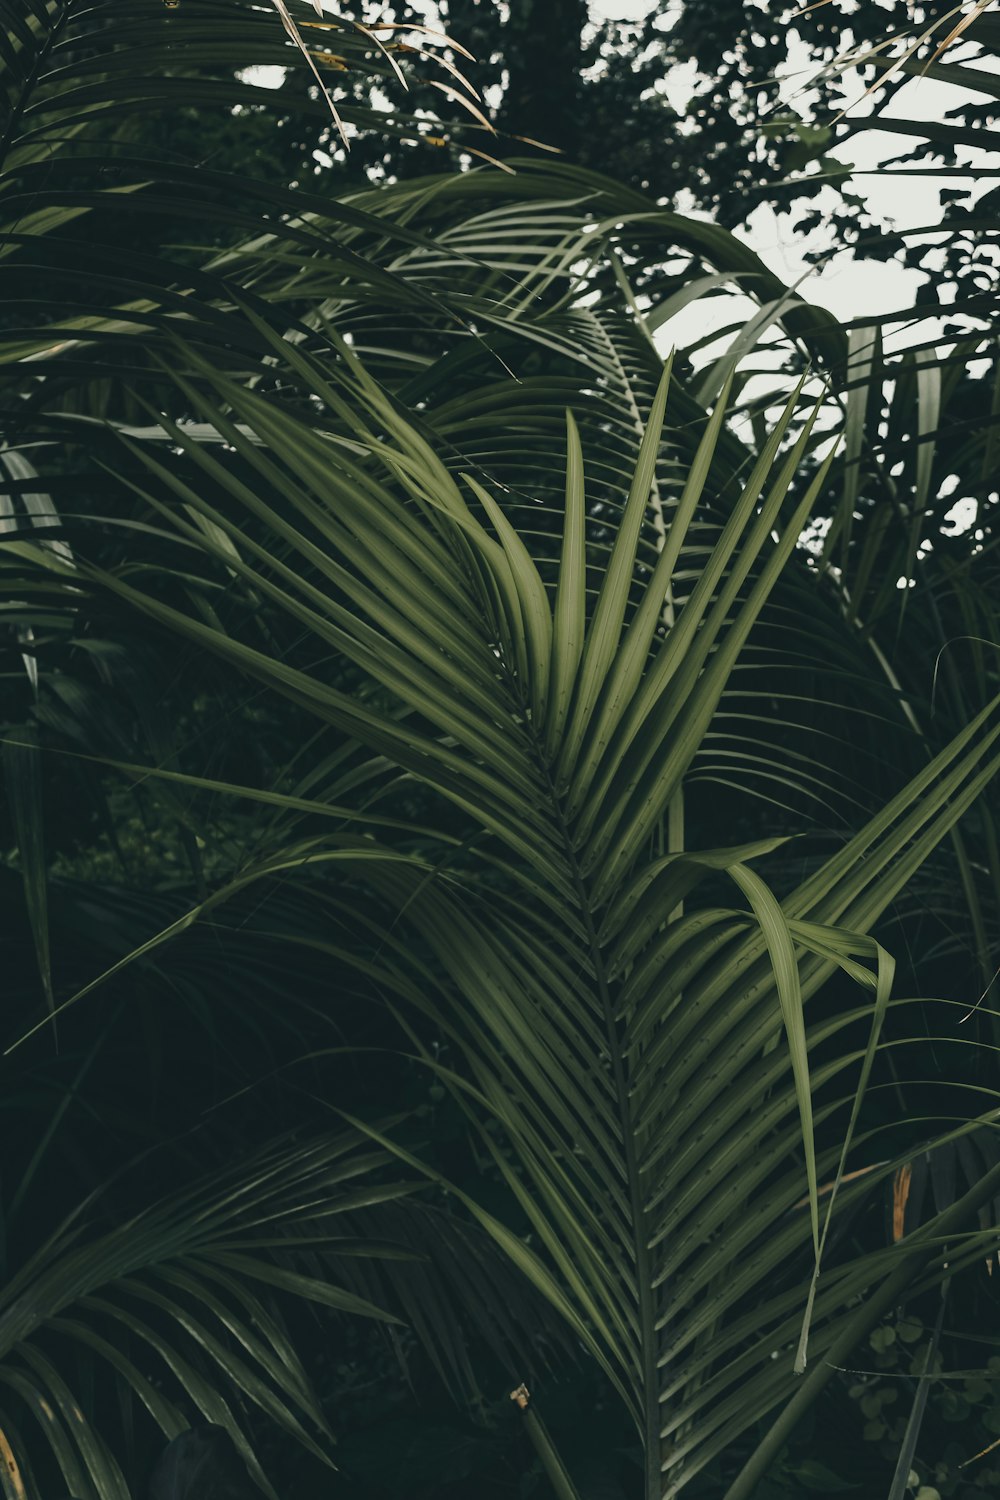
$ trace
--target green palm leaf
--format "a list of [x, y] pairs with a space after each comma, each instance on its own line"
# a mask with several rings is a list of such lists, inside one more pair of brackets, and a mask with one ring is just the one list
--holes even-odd
[[[513, 1157], [482, 1140], [533, 1229], [537, 1248], [526, 1246], [466, 1196], [467, 1206], [588, 1344], [633, 1410], [645, 1443], [647, 1495], [673, 1495], [774, 1408], [796, 1409], [808, 1327], [813, 1395], [828, 1373], [823, 1361], [878, 1318], [885, 1289], [935, 1261], [936, 1243], [920, 1240], [819, 1270], [830, 1218], [821, 1212], [819, 1180], [844, 1173], [885, 1010], [891, 966], [867, 932], [1000, 766], [994, 707], [974, 718], [873, 820], [780, 900], [747, 864], [776, 845], [659, 854], [664, 814], [694, 762], [757, 620], [789, 564], [832, 460], [792, 499], [810, 428], [782, 453], [782, 425], [747, 478], [701, 574], [664, 630], [661, 610], [721, 427], [708, 426], [656, 566], [627, 613], [670, 379], [664, 374], [606, 571], [582, 614], [581, 530], [586, 479], [572, 422], [555, 600], [499, 500], [477, 481], [463, 494], [428, 444], [350, 360], [351, 403], [321, 382], [315, 389], [349, 426], [324, 432], [211, 370], [191, 351], [184, 396], [198, 422], [213, 423], [241, 458], [239, 474], [174, 423], [165, 428], [191, 462], [184, 478], [136, 445], [144, 499], [213, 566], [379, 685], [365, 702], [220, 625], [197, 619], [157, 590], [76, 560], [83, 577], [344, 732], [457, 807], [471, 834], [461, 868], [349, 833], [272, 853], [211, 897], [212, 907], [272, 870], [338, 869], [378, 898], [386, 917], [378, 957], [365, 963], [419, 1050], [477, 1123], [500, 1122]], [[809, 1001], [837, 967], [870, 990], [873, 1000], [831, 1020], [812, 1019]], [[425, 983], [392, 914], [417, 932], [446, 984]], [[55, 577], [64, 565], [27, 540], [7, 552]], [[428, 1025], [447, 1037], [460, 1066], [436, 1064], [422, 1039]], [[847, 1183], [835, 1194], [841, 1212], [859, 1190]], [[726, 878], [747, 903], [724, 904]]]
[[[381, 1253], [333, 1227], [359, 1200], [356, 1184], [390, 1158], [359, 1148], [357, 1140], [345, 1137], [301, 1145], [278, 1144], [240, 1170], [210, 1177], [108, 1230], [85, 1230], [78, 1210], [26, 1261], [3, 1289], [0, 1313], [0, 1378], [10, 1410], [32, 1415], [41, 1431], [24, 1443], [21, 1422], [8, 1430], [15, 1474], [44, 1469], [37, 1441], [47, 1444], [69, 1491], [89, 1500], [127, 1500], [131, 1493], [111, 1450], [47, 1350], [74, 1344], [85, 1354], [109, 1365], [169, 1440], [199, 1418], [225, 1426], [264, 1494], [273, 1494], [237, 1410], [247, 1400], [327, 1463], [332, 1436], [289, 1338], [264, 1301], [272, 1287], [336, 1310], [382, 1319], [392, 1317], [355, 1292], [287, 1268], [287, 1257], [315, 1243], [317, 1230], [337, 1253]], [[402, 1183], [368, 1190], [370, 1201], [407, 1192]]]
[[[905, 578], [940, 514], [941, 429], [962, 381], [932, 350], [903, 362], [887, 409], [869, 326], [846, 331], [782, 287], [738, 240], [572, 167], [523, 168], [515, 185], [481, 171], [328, 198], [143, 159], [118, 139], [111, 185], [104, 141], [138, 111], [264, 102], [230, 68], [295, 61], [312, 11], [219, 0], [152, 15], [147, 4], [1, 3], [0, 81], [11, 107], [0, 178], [7, 314], [2, 353], [9, 416], [2, 559], [17, 638], [49, 626], [99, 651], [85, 621], [112, 616], [125, 641], [137, 619], [313, 721], [319, 750], [306, 771], [271, 788], [186, 773], [149, 713], [145, 737], [156, 766], [81, 732], [89, 700], [63, 666], [43, 686], [39, 720], [70, 729], [106, 769], [149, 776], [196, 847], [181, 791], [243, 799], [272, 809], [265, 831], [182, 914], [123, 944], [104, 974], [57, 1004], [51, 988], [32, 732], [7, 733], [21, 855], [42, 973], [54, 1015], [258, 889], [273, 937], [362, 976], [400, 1029], [402, 1044], [450, 1091], [532, 1234], [527, 1242], [468, 1192], [457, 1194], [392, 1128], [357, 1122], [379, 1145], [357, 1173], [399, 1156], [453, 1192], [514, 1270], [465, 1285], [498, 1327], [521, 1282], [543, 1297], [616, 1385], [644, 1440], [646, 1496], [676, 1495], [720, 1454], [745, 1456], [750, 1428], [778, 1413], [728, 1493], [741, 1500], [836, 1364], [909, 1284], [926, 1285], [978, 1245], [965, 1220], [996, 1188], [990, 1173], [952, 1210], [889, 1252], [850, 1253], [833, 1233], [865, 1188], [845, 1181], [889, 1003], [891, 964], [872, 929], [950, 838], [983, 959], [990, 948], [981, 887], [1000, 867], [985, 793], [998, 766], [994, 611], [967, 576], [949, 577], [940, 627], [921, 624], [924, 661], [963, 625], [978, 650], [973, 686], [950, 681], [947, 725], [935, 722], [891, 646]], [[469, 1360], [441, 1287], [402, 1288], [360, 1242], [361, 1272], [290, 1261], [270, 1239], [279, 1213], [307, 1251], [309, 1212], [352, 1213], [401, 1188], [344, 1190], [331, 1148], [275, 1147], [240, 1183], [215, 1181], [92, 1238], [68, 1230], [35, 1256], [5, 1291], [2, 1428], [21, 1473], [38, 1453], [81, 1498], [127, 1496], [120, 1464], [51, 1352], [68, 1339], [111, 1368], [168, 1439], [196, 1412], [227, 1429], [254, 1467], [241, 1410], [250, 1405], [324, 1456], [329, 1435], [268, 1299], [280, 1292], [371, 1315], [391, 1301], [462, 1384]], [[836, 852], [794, 859], [780, 833], [707, 850], [685, 848], [685, 790], [701, 777], [831, 803], [850, 828]], [[833, 709], [857, 684], [908, 750], [883, 778], [882, 806], [859, 829], [836, 767], [815, 766], [817, 737], [798, 740], [828, 685]], [[682, 303], [736, 284], [761, 305], [708, 375], [695, 378], [687, 350], [665, 372], [653, 339]], [[36, 462], [99, 445], [102, 510], [43, 540], [29, 517]], [[814, 402], [800, 381], [769, 428], [741, 393], [759, 342], [777, 330], [793, 364], [837, 381]], [[200, 244], [129, 255], [114, 242], [124, 214], [188, 214]], [[624, 267], [682, 253], [691, 275], [650, 309], [639, 305]], [[360, 70], [388, 77], [391, 59], [360, 30], [336, 35]], [[825, 555], [814, 567], [797, 544], [840, 492]], [[820, 411], [844, 403], [845, 457], [822, 453]], [[865, 994], [829, 1013], [815, 997], [838, 969]], [[963, 456], [989, 482], [990, 439], [977, 427]], [[323, 916], [313, 929], [273, 892], [279, 881]], [[903, 526], [895, 523], [901, 450], [908, 498]]]

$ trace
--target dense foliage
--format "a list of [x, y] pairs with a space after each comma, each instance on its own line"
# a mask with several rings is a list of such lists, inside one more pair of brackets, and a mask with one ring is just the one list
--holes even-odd
[[[305, 1], [3, 0], [0, 356], [6, 1016], [0, 1294], [0, 1492], [15, 1500], [422, 1495], [774, 1497], [845, 1488], [972, 1497], [997, 1484], [989, 1447], [1000, 1428], [988, 1327], [1000, 1192], [992, 989], [998, 924], [995, 299], [990, 264], [965, 219], [953, 227], [933, 287], [954, 321], [894, 353], [878, 318], [845, 325], [788, 290], [729, 229], [791, 164], [778, 133], [748, 157], [753, 91], [723, 123], [717, 91], [779, 62], [787, 28], [739, 6], [719, 32], [689, 3], [670, 30], [584, 32], [582, 5], [450, 6], [450, 27], [509, 82], [489, 139], [462, 76], [477, 67], [426, 33], [367, 30]], [[662, 95], [627, 104], [626, 76], [641, 54], [640, 85], [683, 54], [705, 67], [678, 150], [623, 169]], [[698, 301], [733, 312], [718, 358], [671, 346], [673, 319]], [[958, 49], [931, 64], [989, 78], [996, 23], [971, 5]], [[837, 54], [845, 17], [832, 5], [797, 23], [823, 63]], [[718, 211], [717, 223], [675, 212], [653, 164]], [[440, 82], [468, 99], [464, 128], [422, 113]], [[344, 129], [352, 165], [306, 175], [314, 141], [336, 151]], [[444, 171], [450, 142], [514, 162]], [[940, 152], [953, 127], [918, 121], [916, 137]], [[794, 164], [806, 197], [825, 136]], [[563, 158], [514, 141], [546, 126]], [[288, 66], [273, 92], [244, 69]]]

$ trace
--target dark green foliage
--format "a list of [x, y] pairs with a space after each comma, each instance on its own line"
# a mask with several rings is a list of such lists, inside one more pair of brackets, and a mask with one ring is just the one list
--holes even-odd
[[[956, 1326], [940, 1328], [941, 1361], [977, 1364], [964, 1339], [990, 1311], [997, 1158], [973, 1120], [994, 1110], [991, 1002], [964, 1020], [993, 974], [998, 922], [994, 397], [978, 370], [989, 336], [885, 362], [871, 337], [796, 299], [725, 229], [671, 212], [629, 186], [680, 176], [732, 223], [790, 161], [777, 144], [757, 177], [745, 154], [756, 101], [722, 121], [717, 92], [779, 54], [788, 30], [742, 9], [702, 17], [696, 46], [717, 72], [666, 151], [661, 96], [634, 97], [691, 38], [703, 8], [688, 6], [665, 40], [613, 28], [583, 43], [578, 4], [538, 9], [451, 5], [449, 27], [477, 32], [480, 73], [519, 59], [501, 116], [515, 134], [557, 132], [582, 167], [538, 156], [505, 173], [418, 174], [450, 153], [364, 111], [389, 66], [369, 37], [344, 28], [348, 119], [366, 128], [345, 169], [307, 178], [304, 166], [331, 116], [296, 63], [280, 92], [253, 91], [235, 68], [296, 57], [271, 9], [213, 0], [176, 7], [0, 0], [15, 46], [2, 60], [13, 109], [0, 195], [6, 235], [0, 349], [5, 786], [5, 1033], [0, 1425], [31, 1498], [206, 1499], [217, 1481], [292, 1500], [545, 1496], [550, 1479], [507, 1392], [525, 1381], [582, 1500], [886, 1491], [893, 1463], [863, 1432], [851, 1368], [889, 1329], [934, 1328], [944, 1280]], [[706, 370], [683, 348], [665, 379], [659, 347], [678, 297], [727, 296], [735, 280], [772, 314], [778, 354], [767, 393], [750, 384], [759, 332], [737, 312], [733, 355]], [[957, 1399], [932, 1388], [913, 1462], [934, 1483], [945, 1421], [978, 1445], [991, 1410], [976, 1384]], [[896, 1245], [883, 1208], [898, 1168], [925, 1159], [938, 1190]], [[950, 476], [982, 506], [976, 529], [946, 537]], [[792, 1368], [828, 1209], [805, 1377]], [[822, 52], [836, 6], [802, 23]], [[827, 463], [821, 431], [842, 426], [846, 449]], [[616, 39], [601, 76], [579, 68]]]

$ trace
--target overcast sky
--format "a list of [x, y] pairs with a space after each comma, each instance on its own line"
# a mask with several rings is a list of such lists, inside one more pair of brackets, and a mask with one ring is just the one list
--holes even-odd
[[[751, 216], [747, 231], [739, 234], [788, 285], [806, 275], [799, 292], [845, 319], [912, 306], [922, 274], [893, 263], [857, 262], [847, 250], [814, 271], [803, 258], [804, 252], [828, 247], [822, 229], [806, 237], [792, 233], [793, 214], [778, 214], [764, 205]], [[849, 189], [864, 199], [874, 218], [886, 226], [903, 230], [934, 222], [940, 211], [937, 181], [918, 173], [892, 174], [878, 170], [880, 164], [914, 144], [912, 138], [876, 131], [852, 137], [849, 146], [833, 153], [857, 168]], [[914, 79], [897, 95], [885, 113], [889, 118], [940, 119], [956, 105], [985, 97], [929, 79]], [[592, 18], [639, 19], [652, 9], [653, 0], [590, 0]], [[663, 89], [676, 108], [683, 109], [694, 77], [691, 68], [674, 68], [663, 80]], [[974, 163], [986, 161], [986, 153], [959, 148], [959, 161], [970, 166], [970, 180], [974, 180]], [[855, 74], [845, 74], [845, 104], [857, 100], [863, 91]], [[801, 73], [791, 77], [781, 93], [788, 100], [806, 79]], [[689, 331], [678, 325], [673, 336], [683, 343]], [[906, 341], [907, 333], [900, 328], [892, 341], [898, 346]], [[948, 188], [962, 187], [964, 179], [951, 179]], [[851, 114], [869, 112], [868, 100]], [[704, 321], [706, 309], [688, 314]], [[828, 189], [830, 204], [835, 200], [834, 188]]]

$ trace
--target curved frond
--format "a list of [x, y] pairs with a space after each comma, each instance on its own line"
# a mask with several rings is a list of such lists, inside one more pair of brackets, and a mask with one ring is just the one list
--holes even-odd
[[[841, 1183], [888, 1001], [892, 966], [870, 929], [1000, 768], [1000, 724], [990, 703], [861, 829], [779, 898], [750, 866], [781, 841], [700, 852], [661, 844], [667, 812], [693, 766], [758, 619], [786, 572], [833, 458], [796, 489], [811, 425], [784, 446], [797, 394], [745, 475], [703, 564], [664, 621], [664, 608], [722, 431], [720, 407], [688, 465], [655, 563], [636, 573], [672, 388], [669, 368], [660, 374], [619, 521], [588, 590], [586, 464], [574, 422], [567, 422], [562, 534], [547, 575], [502, 500], [475, 477], [458, 478], [346, 352], [350, 404], [302, 357], [294, 367], [352, 434], [305, 425], [273, 401], [216, 373], [187, 350], [191, 378], [174, 374], [197, 422], [214, 425], [239, 462], [160, 418], [191, 467], [166, 467], [147, 444], [130, 444], [131, 482], [164, 525], [200, 551], [204, 582], [220, 567], [239, 590], [375, 685], [369, 697], [349, 694], [304, 659], [274, 655], [240, 625], [178, 607], [166, 573], [154, 585], [80, 560], [73, 573], [275, 692], [453, 805], [467, 830], [460, 863], [350, 831], [273, 853], [209, 898], [213, 907], [269, 871], [325, 867], [376, 893], [387, 914], [376, 956], [364, 962], [424, 1058], [478, 1124], [500, 1123], [512, 1157], [484, 1129], [483, 1144], [533, 1229], [534, 1249], [482, 1211], [480, 1221], [577, 1331], [623, 1392], [644, 1434], [647, 1494], [674, 1494], [752, 1425], [795, 1396], [799, 1370], [878, 1318], [883, 1288], [934, 1263], [935, 1241], [920, 1238], [819, 1271], [831, 1221], [857, 1190]], [[839, 968], [872, 998], [831, 1020], [812, 1006], [821, 985]], [[7, 550], [51, 578], [65, 566], [27, 539]], [[434, 960], [425, 975], [395, 931], [403, 917]], [[422, 1040], [428, 1025], [447, 1040], [457, 1066], [438, 1064]], [[838, 1188], [823, 1202], [818, 1184], [833, 1173]], [[813, 1267], [813, 1291], [802, 1294], [802, 1269]]]

